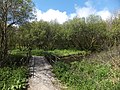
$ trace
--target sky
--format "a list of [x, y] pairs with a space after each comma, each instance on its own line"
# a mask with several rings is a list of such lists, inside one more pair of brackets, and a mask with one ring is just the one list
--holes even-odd
[[72, 19], [77, 16], [80, 17], [87, 17], [92, 14], [99, 15], [101, 16], [103, 20], [105, 20], [111, 16], [112, 14], [113, 13], [117, 11], [118, 10], [120, 10], [120, 0], [62, 0], [64, 1], [60, 0], [33, 0], [34, 3], [36, 8], [36, 15], [38, 22], [39, 20], [50, 21], [55, 20], [61, 24], [70, 19]]

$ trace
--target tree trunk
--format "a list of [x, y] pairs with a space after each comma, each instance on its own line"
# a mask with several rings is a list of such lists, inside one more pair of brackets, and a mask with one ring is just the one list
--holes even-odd
[[1, 50], [0, 55], [1, 53], [0, 58], [2, 61], [4, 60], [7, 60], [8, 54], [8, 45], [7, 40], [8, 42], [7, 38], [8, 40], [7, 35], [7, 23], [4, 23], [3, 27], [1, 29], [2, 33], [1, 31], [1, 44], [0, 48]]
[[7, 46], [7, 37], [6, 36], [8, 35], [3, 34], [1, 38], [1, 60], [6, 60], [8, 53], [8, 52], [7, 49], [8, 51]]
[[7, 60], [8, 56], [8, 41], [7, 43], [8, 40], [7, 35], [7, 31], [5, 27], [5, 33], [4, 37], [5, 35], [4, 46], [4, 60]]

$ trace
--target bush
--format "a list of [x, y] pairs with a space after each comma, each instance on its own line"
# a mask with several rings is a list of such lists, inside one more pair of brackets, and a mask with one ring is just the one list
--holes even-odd
[[20, 55], [16, 54], [18, 55], [9, 55], [9, 59], [6, 61], [4, 61], [4, 66], [3, 64], [1, 68], [0, 66], [0, 90], [24, 90], [26, 87], [27, 83], [28, 71], [27, 66], [28, 62], [27, 57], [23, 56], [24, 55]]
[[16, 50], [12, 50], [11, 49], [10, 54], [15, 55], [26, 55], [28, 53], [26, 52], [28, 51], [24, 50], [14, 49]]
[[61, 62], [59, 62], [54, 65], [54, 69], [53, 71], [56, 75], [58, 78], [59, 79], [68, 86], [68, 90], [119, 90], [120, 88], [120, 82], [119, 77], [120, 79], [120, 74], [118, 74], [118, 72], [120, 73], [120, 70], [114, 71], [116, 70], [113, 70], [111, 65], [109, 64], [105, 64], [97, 62], [93, 62], [88, 60], [84, 60], [80, 62], [73, 62], [69, 65]]
[[37, 50], [32, 50], [31, 53], [33, 55], [39, 56], [44, 55], [44, 50], [40, 49], [40, 50], [35, 49]]
[[22, 55], [17, 55], [19, 54], [13, 55], [12, 54], [7, 57], [9, 57], [8, 60], [4, 61], [3, 65], [1, 66], [6, 67], [13, 67], [13, 66], [17, 67], [22, 66], [26, 66], [28, 63], [28, 58], [26, 56]]
[[26, 67], [17, 67], [19, 68], [13, 67], [14, 68], [7, 67], [3, 67], [5, 68], [0, 68], [0, 90], [22, 90], [26, 88], [27, 76], [27, 72], [28, 74], [27, 70], [28, 71]]

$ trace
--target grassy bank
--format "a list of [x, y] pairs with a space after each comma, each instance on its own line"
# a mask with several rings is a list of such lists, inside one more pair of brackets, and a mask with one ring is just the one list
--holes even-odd
[[85, 51], [75, 50], [68, 50], [66, 49], [62, 50], [54, 49], [56, 50], [47, 51], [54, 54], [58, 56], [66, 56], [79, 54], [86, 54], [86, 52]]
[[67, 90], [120, 90], [120, 54], [118, 50], [119, 49], [113, 49], [113, 50], [101, 52], [101, 53], [92, 54], [91, 56], [83, 59], [84, 60], [76, 61], [72, 62], [69, 64], [62, 62], [57, 62], [54, 64], [53, 71], [58, 79], [64, 84], [68, 86]]
[[[86, 54], [86, 52], [85, 51], [75, 50], [66, 49], [58, 50], [60, 49], [50, 50], [45, 50], [39, 49], [41, 50], [35, 49], [33, 50], [31, 50], [31, 54], [34, 55], [39, 56], [44, 55], [45, 52], [54, 54], [60, 56], [64, 56], [76, 54]], [[28, 50], [22, 50], [17, 49], [10, 51], [12, 53], [10, 54], [17, 55], [15, 54], [20, 55], [26, 55], [27, 51]]]

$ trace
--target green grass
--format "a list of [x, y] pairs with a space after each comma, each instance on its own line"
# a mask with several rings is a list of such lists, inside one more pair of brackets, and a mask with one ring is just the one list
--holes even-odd
[[10, 54], [15, 55], [26, 55], [27, 54], [27, 50], [23, 50], [15, 49], [13, 50], [12, 51], [11, 49]]
[[[22, 55], [26, 56], [28, 52], [28, 50], [24, 50], [14, 49], [16, 50], [12, 50], [9, 52], [13, 55]], [[42, 50], [33, 49], [35, 50], [31, 50], [31, 54], [36, 56], [40, 56], [44, 54], [43, 52], [45, 51], [41, 49]]]
[[[74, 50], [69, 50], [71, 49], [67, 50], [66, 49], [60, 50], [56, 49], [54, 50], [50, 50], [46, 51], [41, 49], [39, 50], [35, 49], [31, 51], [31, 54], [37, 56], [42, 56], [46, 54], [44, 53], [50, 53], [54, 55], [61, 56], [65, 56], [78, 54], [79, 56], [79, 54], [82, 55], [80, 54], [84, 55], [88, 53], [86, 51]], [[27, 50], [23, 50], [21, 51], [18, 49], [14, 49], [16, 50], [12, 50], [11, 53], [11, 54], [16, 55], [26, 55], [27, 54]]]
[[82, 60], [84, 61], [78, 62], [73, 62], [69, 65], [70, 64], [66, 64], [62, 62], [59, 62], [54, 65], [54, 69], [53, 71], [59, 80], [68, 86], [68, 90], [120, 90], [120, 79], [119, 81], [120, 75], [120, 70], [115, 70], [111, 68], [113, 67], [109, 64], [96, 63], [95, 61], [95, 63], [88, 61]]
[[49, 52], [50, 52], [59, 56], [65, 56], [77, 54], [86, 54], [86, 52], [85, 51], [73, 50], [65, 50], [67, 49], [62, 50], [54, 49], [56, 50], [48, 51]]
[[0, 68], [0, 90], [22, 90], [26, 88], [27, 82], [27, 72], [28, 74], [27, 70], [28, 71], [26, 67], [16, 67], [18, 68], [14, 67], [10, 68], [11, 67], [3, 67], [5, 68]]
[[26, 66], [28, 61], [27, 60], [25, 56], [19, 55], [10, 55], [8, 60], [4, 63], [3, 67], [0, 68], [0, 90], [24, 90], [26, 87], [27, 83], [28, 71], [27, 66]]
[[44, 50], [40, 49], [40, 50], [35, 49], [37, 50], [32, 50], [31, 53], [32, 55], [39, 56], [43, 56], [44, 54]]
[[91, 55], [91, 56], [78, 61], [75, 61], [68, 64], [63, 62], [56, 62], [53, 66], [53, 71], [58, 79], [64, 84], [68, 86], [67, 90], [120, 90], [120, 50], [119, 48], [109, 51], [105, 51]]

